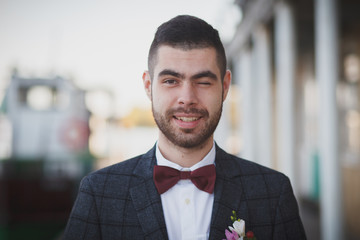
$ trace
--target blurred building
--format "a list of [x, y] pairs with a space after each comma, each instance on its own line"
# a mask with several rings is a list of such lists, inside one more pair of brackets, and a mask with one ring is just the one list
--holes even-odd
[[6, 115], [12, 126], [12, 147], [11, 156], [18, 159], [37, 159], [41, 158], [50, 161], [71, 161], [74, 157], [74, 152], [81, 150], [87, 147], [89, 134], [88, 127], [89, 113], [85, 106], [84, 98], [85, 93], [77, 88], [69, 81], [59, 77], [53, 79], [23, 78], [14, 75], [4, 100], [5, 109]]
[[89, 120], [90, 114], [85, 105], [85, 92], [77, 88], [71, 81], [58, 77], [48, 79], [36, 78], [24, 78], [14, 74], [7, 89], [1, 108], [0, 117], [0, 141], [1, 145], [0, 154], [0, 239], [52, 239], [63, 230], [70, 212], [76, 193], [79, 181], [92, 167], [93, 160], [89, 152], [88, 144], [89, 140]]
[[237, 103], [240, 119], [237, 126], [222, 124], [221, 128], [228, 132], [234, 129], [241, 145], [240, 156], [279, 170], [290, 177], [296, 194], [302, 205], [312, 209], [312, 214], [320, 219], [319, 225], [310, 221], [304, 223], [310, 239], [315, 239], [319, 234], [313, 234], [312, 229], [319, 232], [322, 239], [360, 239], [358, 212], [360, 214], [360, 83], [360, 2], [356, 0], [237, 0], [236, 3], [242, 12], [243, 18], [237, 29], [233, 39], [226, 47], [230, 67], [233, 73], [233, 83], [238, 92]]

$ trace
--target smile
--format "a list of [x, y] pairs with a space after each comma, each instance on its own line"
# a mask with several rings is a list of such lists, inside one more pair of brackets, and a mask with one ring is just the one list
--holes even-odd
[[175, 117], [175, 118], [184, 122], [191, 122], [196, 121], [200, 119], [199, 117]]
[[202, 118], [202, 116], [173, 116], [173, 118], [175, 121], [178, 127], [179, 127], [182, 129], [192, 129], [196, 128], [199, 125]]

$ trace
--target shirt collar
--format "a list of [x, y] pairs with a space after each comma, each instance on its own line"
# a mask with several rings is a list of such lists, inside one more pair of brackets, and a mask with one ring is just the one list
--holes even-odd
[[165, 166], [173, 168], [181, 171], [182, 170], [188, 170], [193, 171], [201, 167], [208, 165], [214, 164], [215, 162], [216, 151], [215, 148], [215, 143], [213, 143], [213, 145], [211, 149], [205, 157], [199, 162], [189, 168], [185, 168], [171, 161], [166, 159], [161, 153], [158, 146], [158, 143], [156, 143], [156, 153], [157, 165], [161, 166]]

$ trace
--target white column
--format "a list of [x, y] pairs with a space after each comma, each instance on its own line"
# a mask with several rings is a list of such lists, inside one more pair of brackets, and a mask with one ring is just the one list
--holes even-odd
[[258, 162], [263, 165], [268, 167], [272, 167], [272, 152], [273, 148], [272, 133], [272, 108], [271, 85], [270, 42], [269, 34], [265, 26], [261, 25], [254, 31], [254, 62], [257, 64], [253, 66], [254, 71], [253, 87], [256, 87], [256, 96], [254, 100], [257, 104], [256, 113], [257, 111], [255, 129], [257, 130], [256, 141], [257, 145], [256, 149]]
[[338, 130], [336, 92], [336, 87], [339, 76], [338, 33], [338, 20], [336, 10], [336, 0], [315, 0], [315, 19], [316, 75], [316, 79], [319, 84], [319, 135], [320, 169], [320, 184], [321, 182], [320, 206], [322, 234], [322, 239], [339, 239], [344, 238], [343, 231], [342, 200], [341, 177], [341, 167], [339, 163], [338, 144]]
[[295, 47], [294, 24], [294, 18], [292, 10], [286, 1], [279, 1], [276, 6], [275, 19], [275, 56], [276, 68], [277, 90], [277, 119], [278, 141], [278, 159], [280, 171], [284, 172], [290, 179], [295, 190], [296, 189], [295, 172], [294, 174], [295, 168], [294, 164], [295, 158], [295, 131], [294, 126], [295, 106], [294, 102], [295, 68]]
[[241, 157], [252, 161], [256, 161], [255, 152], [255, 140], [254, 127], [255, 129], [254, 120], [255, 120], [254, 115], [255, 110], [254, 105], [254, 96], [253, 91], [254, 87], [252, 81], [252, 72], [251, 68], [252, 58], [252, 53], [250, 49], [244, 49], [240, 54], [239, 68], [240, 82], [240, 86], [242, 94], [242, 114], [241, 112], [242, 120], [242, 135], [243, 149], [240, 155]]

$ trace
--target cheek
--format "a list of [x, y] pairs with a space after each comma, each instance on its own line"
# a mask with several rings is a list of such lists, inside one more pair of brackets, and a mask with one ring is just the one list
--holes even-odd
[[205, 100], [208, 101], [203, 103], [207, 106], [208, 112], [209, 110], [210, 115], [212, 115], [217, 112], [219, 111], [219, 110], [222, 106], [223, 101], [222, 100], [222, 95], [210, 95], [208, 99]]
[[173, 103], [174, 101], [175, 95], [173, 92], [169, 91], [165, 91], [154, 88], [153, 90], [152, 99], [154, 106], [155, 104], [159, 107], [163, 107], [162, 108]]
[[214, 92], [208, 92], [204, 94], [203, 93], [201, 98], [203, 103], [207, 105], [213, 106], [217, 106], [222, 103], [222, 93], [217, 91], [212, 91]]
[[152, 97], [152, 103], [153, 107], [156, 111], [161, 112], [163, 108], [164, 109], [167, 109], [170, 102], [170, 99], [169, 99], [165, 96], [162, 94], [154, 94]]

